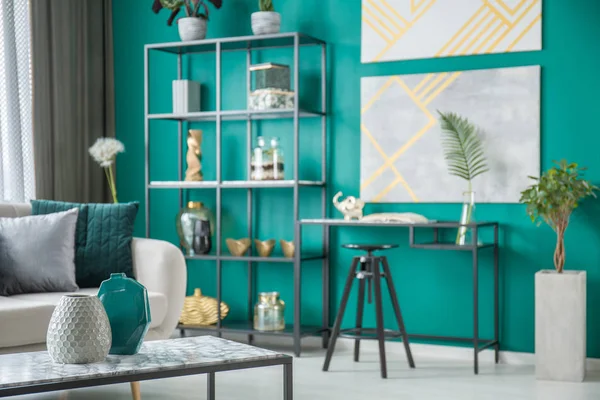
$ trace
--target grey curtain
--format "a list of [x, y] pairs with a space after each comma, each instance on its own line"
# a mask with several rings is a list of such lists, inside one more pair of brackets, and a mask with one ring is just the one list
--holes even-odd
[[88, 149], [98, 137], [114, 136], [114, 94], [112, 24], [112, 0], [32, 0], [31, 6], [33, 91], [34, 153], [37, 198], [82, 202], [100, 202], [111, 201], [103, 170], [89, 156]]

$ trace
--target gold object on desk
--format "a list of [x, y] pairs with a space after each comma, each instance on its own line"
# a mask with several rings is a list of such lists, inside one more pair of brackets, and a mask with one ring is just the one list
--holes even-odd
[[[217, 304], [217, 300], [211, 297], [203, 296], [200, 289], [196, 288], [193, 295], [185, 298], [184, 303], [183, 310], [180, 317], [180, 323], [184, 325], [212, 325], [217, 323], [218, 319]], [[221, 301], [221, 320], [225, 318], [229, 311], [229, 306], [225, 303]]]
[[202, 181], [203, 177], [201, 163], [202, 156], [201, 153], [202, 130], [190, 129], [187, 138], [188, 150], [186, 155], [187, 169], [185, 175], [185, 181]]
[[280, 244], [283, 251], [284, 256], [288, 258], [293, 258], [295, 253], [295, 248], [294, 241], [287, 241], [280, 239]]
[[251, 240], [249, 238], [245, 238], [237, 240], [230, 238], [226, 239], [226, 244], [229, 251], [233, 256], [240, 256], [244, 255], [249, 248], [251, 244]]
[[262, 257], [269, 257], [272, 253], [276, 242], [274, 239], [270, 239], [265, 241], [260, 241], [259, 239], [255, 239], [254, 241], [258, 254]]

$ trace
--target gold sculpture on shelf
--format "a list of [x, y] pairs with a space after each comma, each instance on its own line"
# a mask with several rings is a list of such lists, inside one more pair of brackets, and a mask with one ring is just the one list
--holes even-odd
[[[184, 303], [183, 310], [180, 317], [180, 323], [184, 325], [211, 325], [216, 324], [218, 320], [217, 305], [217, 300], [211, 297], [203, 296], [200, 289], [196, 288], [193, 295], [185, 298]], [[221, 301], [221, 321], [227, 316], [230, 307], [225, 303]]]
[[187, 169], [185, 175], [185, 181], [202, 181], [203, 177], [201, 163], [202, 154], [200, 148], [202, 140], [202, 130], [190, 129], [188, 132], [187, 140], [188, 150], [186, 155]]

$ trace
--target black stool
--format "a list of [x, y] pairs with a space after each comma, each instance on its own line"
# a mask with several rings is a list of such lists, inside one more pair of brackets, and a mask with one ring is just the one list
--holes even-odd
[[[337, 338], [342, 337], [355, 338], [354, 353], [354, 361], [359, 361], [360, 339], [377, 339], [379, 343], [379, 349], [381, 373], [382, 378], [387, 378], [387, 373], [385, 349], [385, 337], [401, 337], [404, 345], [410, 368], [415, 367], [409, 344], [409, 340], [402, 317], [388, 262], [386, 256], [374, 256], [373, 252], [379, 250], [385, 250], [399, 247], [393, 244], [375, 245], [346, 244], [341, 247], [367, 251], [367, 255], [354, 257], [342, 296], [340, 307], [333, 328], [323, 367], [323, 371], [327, 371], [333, 354]], [[392, 304], [399, 328], [399, 332], [384, 329], [381, 286], [381, 277], [386, 279]], [[341, 324], [349, 297], [354, 278], [359, 279], [359, 288], [357, 305], [356, 324], [355, 328], [340, 330]], [[371, 285], [374, 285], [376, 320], [376, 329], [362, 327], [366, 279], [368, 282], [368, 302], [371, 303], [372, 293]], [[380, 264], [383, 270], [380, 270]]]

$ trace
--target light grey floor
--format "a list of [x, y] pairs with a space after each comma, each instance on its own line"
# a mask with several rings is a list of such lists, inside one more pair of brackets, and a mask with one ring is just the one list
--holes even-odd
[[[388, 380], [380, 379], [377, 353], [371, 350], [363, 352], [361, 363], [353, 363], [350, 348], [343, 345], [335, 354], [329, 372], [321, 372], [324, 351], [315, 346], [305, 346], [303, 355], [294, 361], [295, 399], [304, 400], [324, 399], [357, 400], [383, 399], [404, 400], [455, 399], [465, 400], [510, 399], [569, 400], [600, 399], [600, 372], [589, 373], [586, 382], [579, 384], [535, 381], [533, 366], [493, 365], [488, 362], [482, 363], [480, 376], [473, 376], [471, 362], [417, 357], [415, 370], [410, 370], [403, 356], [396, 354], [388, 354]], [[280, 366], [258, 369], [222, 373], [216, 375], [217, 399], [264, 400], [278, 400], [282, 398], [282, 370]], [[184, 377], [142, 382], [141, 386], [144, 400], [171, 399], [175, 400], [205, 399], [206, 382], [204, 376]], [[76, 390], [62, 393], [12, 397], [21, 400], [55, 400], [59, 399], [82, 400], [131, 400], [128, 383], [118, 385]], [[269, 346], [275, 350], [290, 352], [289, 342], [285, 347]]]

